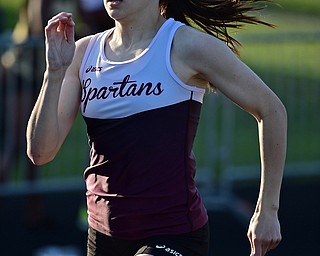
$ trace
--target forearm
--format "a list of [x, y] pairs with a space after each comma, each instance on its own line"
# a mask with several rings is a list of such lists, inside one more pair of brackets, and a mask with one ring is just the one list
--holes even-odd
[[279, 207], [280, 192], [284, 168], [286, 154], [287, 124], [287, 117], [285, 109], [281, 103], [279, 107], [275, 108], [272, 112], [259, 121], [259, 137], [261, 161], [261, 180], [259, 196], [256, 211], [260, 212], [277, 211]]
[[58, 107], [62, 82], [66, 71], [62, 69], [58, 71], [46, 71], [44, 75], [43, 84], [38, 98], [30, 117], [27, 128], [27, 152], [29, 157], [35, 164], [40, 165], [44, 164], [52, 160], [55, 156], [59, 148], [60, 141], [59, 134]]

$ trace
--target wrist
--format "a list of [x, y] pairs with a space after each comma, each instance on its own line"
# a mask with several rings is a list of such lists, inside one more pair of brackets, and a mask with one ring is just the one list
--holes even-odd
[[256, 213], [261, 212], [273, 214], [271, 213], [278, 213], [279, 208], [279, 204], [273, 203], [263, 202], [263, 200], [258, 200], [255, 211]]
[[57, 81], [62, 81], [65, 76], [67, 68], [53, 69], [52, 69], [49, 67], [47, 67], [45, 71], [45, 77], [50, 78], [50, 80]]
[[48, 65], [47, 64], [46, 71], [47, 72], [51, 74], [55, 74], [57, 75], [61, 74], [65, 74], [68, 68], [68, 66], [55, 67]]

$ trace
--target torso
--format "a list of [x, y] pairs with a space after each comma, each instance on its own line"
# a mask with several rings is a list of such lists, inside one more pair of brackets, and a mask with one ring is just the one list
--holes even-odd
[[91, 153], [90, 165], [84, 173], [88, 190], [87, 195], [90, 226], [103, 233], [124, 239], [141, 238], [145, 236], [167, 233], [174, 234], [188, 232], [201, 227], [208, 220], [194, 181], [195, 167], [192, 146], [200, 113], [204, 90], [186, 84], [177, 77], [171, 65], [170, 54], [174, 46], [170, 48], [175, 32], [183, 25], [170, 20], [150, 43], [146, 51], [136, 50], [131, 58], [120, 61], [110, 60], [115, 55], [108, 55], [108, 51], [104, 51], [106, 39], [112, 31], [98, 34], [88, 46], [80, 72], [83, 92], [81, 110], [87, 124]]

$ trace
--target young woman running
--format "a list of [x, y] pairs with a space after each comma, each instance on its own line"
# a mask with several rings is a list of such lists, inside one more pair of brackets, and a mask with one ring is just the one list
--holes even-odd
[[218, 90], [243, 109], [255, 117], [258, 124], [261, 159], [261, 180], [259, 197], [248, 230], [252, 256], [261, 256], [277, 246], [281, 239], [278, 216], [280, 190], [284, 167], [286, 147], [286, 110], [278, 97], [235, 55], [237, 42], [229, 36], [226, 29], [245, 23], [263, 23], [253, 16], [248, 16], [246, 12], [256, 10], [255, 0], [240, 1], [180, 0], [173, 1], [153, 0], [104, 0], [105, 9], [110, 17], [115, 20], [115, 28], [74, 41], [74, 22], [70, 13], [60, 13], [52, 18], [45, 29], [46, 39], [46, 68], [42, 89], [30, 118], [27, 129], [28, 155], [36, 165], [43, 165], [53, 160], [71, 129], [80, 107], [86, 123], [90, 147], [90, 163], [84, 174], [87, 187], [87, 198], [89, 230], [87, 255], [129, 256], [138, 255], [181, 255], [185, 256], [198, 255], [204, 256], [208, 254], [208, 217], [195, 183], [195, 160], [192, 150], [204, 94], [207, 88]]

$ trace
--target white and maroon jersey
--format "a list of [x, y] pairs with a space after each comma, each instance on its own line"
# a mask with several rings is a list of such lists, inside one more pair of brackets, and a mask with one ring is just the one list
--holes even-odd
[[87, 199], [89, 219], [89, 225], [102, 233], [122, 239], [139, 239], [155, 235], [186, 233], [202, 227], [207, 221], [207, 215], [194, 181], [195, 171], [195, 160], [192, 151], [192, 146], [196, 132], [203, 98], [205, 90], [184, 84], [173, 71], [170, 62], [170, 53], [175, 32], [184, 24], [169, 19], [162, 26], [148, 47], [138, 56], [130, 60], [119, 62], [109, 60], [105, 53], [105, 44], [108, 37], [113, 31], [112, 29], [93, 36], [86, 50], [80, 71], [80, 78], [82, 82], [82, 90], [81, 111], [87, 125], [90, 149], [90, 165], [84, 172], [87, 188]]

